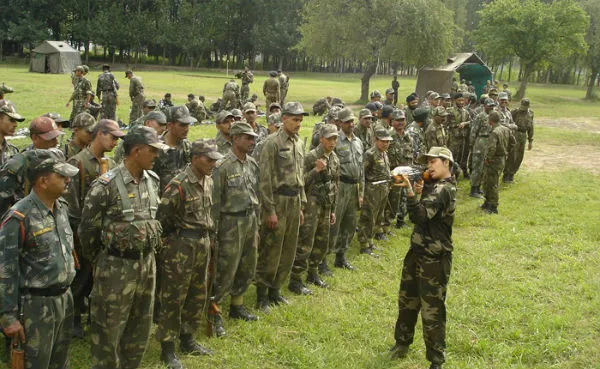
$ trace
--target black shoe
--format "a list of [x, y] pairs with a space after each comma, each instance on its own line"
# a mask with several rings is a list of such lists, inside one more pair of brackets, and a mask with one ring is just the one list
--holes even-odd
[[187, 354], [195, 356], [208, 355], [213, 355], [213, 351], [202, 346], [196, 342], [191, 334], [180, 335], [180, 346], [181, 352]]
[[373, 248], [372, 247], [368, 247], [366, 248], [361, 248], [360, 251], [361, 254], [366, 254], [372, 257], [374, 257], [376, 258], [380, 256], [373, 252]]
[[333, 272], [329, 269], [325, 259], [319, 264], [318, 269], [319, 274], [323, 275], [324, 276], [331, 277], [333, 276]]
[[305, 286], [302, 282], [302, 280], [294, 278], [290, 278], [290, 281], [288, 287], [289, 291], [295, 294], [300, 295], [312, 295], [312, 291]]
[[389, 351], [392, 359], [403, 358], [407, 356], [410, 347], [396, 343]]
[[513, 178], [509, 176], [504, 176], [502, 180], [503, 183], [505, 183], [509, 184], [514, 182]]
[[83, 338], [85, 337], [85, 333], [82, 325], [81, 316], [77, 316], [74, 318], [74, 322], [72, 330], [72, 337], [77, 338]]
[[442, 369], [442, 364], [436, 364], [432, 363], [429, 368], [430, 369]]
[[374, 237], [376, 240], [383, 241], [387, 241], [388, 239], [388, 237], [384, 234], [386, 233], [376, 233]]
[[483, 196], [480, 191], [479, 186], [474, 186], [470, 188], [472, 189], [471, 190], [469, 196], [475, 198], [483, 198]]
[[268, 314], [270, 311], [270, 306], [269, 308], [270, 303], [268, 295], [268, 292], [266, 287], [257, 287], [257, 298], [256, 309], [263, 312], [263, 313]]
[[307, 278], [306, 281], [308, 283], [313, 284], [321, 288], [328, 288], [329, 286], [327, 283], [322, 280], [317, 272], [308, 272]]
[[489, 206], [489, 204], [487, 201], [483, 203], [480, 207], [481, 209], [485, 211]]
[[395, 227], [396, 229], [400, 229], [406, 226], [406, 225], [403, 219], [399, 218], [398, 218], [396, 222]]
[[161, 353], [160, 358], [162, 362], [166, 365], [168, 369], [182, 369], [184, 368], [182, 364], [179, 360], [175, 353], [175, 346], [174, 342], [161, 342]]
[[345, 254], [341, 253], [336, 253], [336, 258], [334, 263], [334, 267], [339, 268], [346, 269], [351, 271], [355, 269], [352, 265], [348, 263], [345, 257]]
[[213, 334], [217, 337], [221, 337], [227, 334], [224, 328], [222, 319], [221, 315], [217, 313], [218, 314], [208, 314], [208, 320], [209, 324], [211, 324]]
[[247, 321], [254, 321], [259, 320], [257, 316], [248, 312], [244, 305], [236, 305], [238, 306], [231, 305], [230, 308], [229, 313], [229, 317], [233, 319], [239, 319]]
[[289, 305], [289, 301], [284, 297], [281, 295], [279, 289], [275, 289], [271, 288], [269, 291], [268, 300], [271, 305]]

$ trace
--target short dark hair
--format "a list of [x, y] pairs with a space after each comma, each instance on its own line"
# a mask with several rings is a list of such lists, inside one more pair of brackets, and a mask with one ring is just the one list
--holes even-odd
[[130, 155], [132, 150], [137, 146], [143, 146], [144, 144], [137, 142], [132, 142], [127, 140], [123, 140], [123, 144], [124, 156], [126, 157]]
[[44, 176], [48, 175], [54, 171], [51, 168], [47, 167], [44, 168], [39, 170], [34, 168], [28, 168], [27, 173], [27, 177], [29, 181], [32, 186], [35, 185], [36, 180], [41, 177]]

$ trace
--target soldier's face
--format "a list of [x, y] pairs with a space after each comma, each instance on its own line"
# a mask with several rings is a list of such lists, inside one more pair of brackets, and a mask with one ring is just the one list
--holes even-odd
[[360, 118], [360, 122], [362, 126], [369, 128], [371, 125], [372, 119], [370, 118]]
[[34, 147], [34, 148], [39, 149], [47, 149], [54, 148], [56, 147], [58, 143], [58, 139], [54, 138], [50, 140], [46, 140], [42, 139], [39, 135], [35, 134], [34, 133], [31, 137]]
[[392, 126], [397, 133], [402, 134], [403, 134], [406, 126], [406, 119], [401, 119], [403, 120], [392, 120]]
[[303, 120], [303, 115], [285, 115], [282, 117], [283, 127], [284, 131], [289, 135], [293, 135], [298, 134]]
[[98, 134], [101, 140], [101, 145], [103, 152], [108, 152], [112, 151], [117, 144], [118, 140], [118, 137], [113, 136], [111, 133], [107, 132], [99, 132]]
[[159, 156], [159, 149], [156, 148], [149, 145], [140, 145], [134, 148], [135, 152], [133, 157], [136, 162], [142, 169], [147, 170], [152, 170], [155, 159]]
[[92, 140], [92, 134], [87, 129], [83, 128], [75, 128], [74, 131], [75, 136], [78, 142], [82, 144], [84, 146], [86, 146], [90, 144]]
[[450, 163], [448, 160], [444, 160], [440, 158], [428, 158], [428, 171], [432, 179], [437, 180], [444, 179], [450, 176], [450, 169], [449, 167]]
[[225, 135], [229, 135], [230, 130], [233, 119], [232, 117], [228, 117], [222, 122], [218, 124], [217, 125], [218, 130], [223, 134]]
[[177, 122], [173, 124], [172, 123], [170, 128], [169, 129], [171, 133], [176, 139], [181, 140], [188, 137], [187, 136], [189, 131], [190, 126], [191, 125]]
[[338, 136], [333, 136], [328, 138], [322, 137], [320, 137], [320, 142], [325, 152], [328, 153], [332, 152], [335, 148], [337, 143]]
[[281, 113], [281, 109], [280, 109], [276, 107], [274, 109], [273, 107], [270, 111], [270, 114], [277, 114]]
[[57, 198], [64, 194], [67, 189], [67, 187], [71, 180], [69, 177], [63, 176], [54, 172], [52, 172], [47, 175], [39, 178], [41, 182], [41, 186], [44, 191], [53, 198]]
[[439, 106], [441, 102], [441, 100], [439, 97], [438, 99], [434, 99], [431, 101], [431, 105], [435, 107]]
[[349, 120], [351, 121], [343, 122], [341, 124], [341, 129], [344, 133], [346, 136], [350, 136], [353, 134], [354, 126], [354, 120]]
[[0, 134], [4, 136], [10, 136], [14, 135], [17, 125], [17, 121], [9, 117], [8, 115], [4, 114], [0, 114]]
[[192, 157], [192, 163], [193, 169], [202, 176], [207, 176], [211, 174], [216, 164], [216, 160], [210, 158], [204, 155], [200, 155]]
[[508, 104], [508, 100], [504, 99], [500, 100], [499, 101], [499, 105], [501, 108], [505, 108]]
[[249, 111], [243, 114], [245, 115], [246, 120], [249, 124], [253, 124], [255, 121], [256, 123], [257, 115], [256, 111]]
[[418, 107], [419, 101], [420, 100], [416, 99], [411, 101], [408, 104], [409, 108], [412, 110], [416, 109], [417, 105]]
[[463, 98], [457, 98], [455, 101], [457, 107], [462, 108], [465, 104], [465, 99]]
[[380, 152], [384, 152], [388, 150], [391, 141], [375, 139], [375, 144], [377, 148]]
[[444, 106], [447, 108], [452, 106], [452, 100], [450, 99], [445, 99], [444, 102]]
[[239, 135], [234, 136], [232, 141], [234, 146], [243, 153], [246, 154], [250, 153], [253, 150], [255, 142], [255, 136], [254, 136], [243, 134]]

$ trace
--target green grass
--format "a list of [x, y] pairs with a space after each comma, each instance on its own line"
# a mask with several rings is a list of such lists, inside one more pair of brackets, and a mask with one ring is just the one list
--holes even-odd
[[[559, 172], [552, 169], [536, 172], [525, 169], [518, 173], [515, 185], [501, 186], [499, 216], [484, 215], [478, 208], [480, 201], [468, 197], [468, 184], [459, 183], [458, 203], [453, 235], [455, 248], [453, 269], [448, 291], [447, 368], [464, 369], [480, 368], [575, 369], [600, 368], [600, 317], [600, 277], [598, 273], [600, 234], [600, 178], [577, 168]], [[393, 368], [414, 369], [427, 367], [420, 323], [408, 359], [391, 361], [385, 354], [393, 342], [393, 329], [397, 312], [397, 294], [403, 258], [409, 246], [410, 229], [403, 229], [383, 245], [379, 260], [360, 255], [355, 239], [348, 258], [359, 269], [354, 272], [335, 270], [335, 277], [326, 279], [332, 290], [316, 290], [312, 297], [291, 297], [291, 306], [276, 309], [253, 324], [224, 319], [228, 335], [220, 339], [207, 339], [201, 330], [197, 336], [201, 342], [216, 351], [213, 357], [182, 357], [187, 368]], [[67, 113], [64, 103], [68, 97], [69, 81], [68, 76], [47, 76], [26, 73], [20, 68], [2, 66], [0, 78], [19, 91], [9, 97], [18, 104], [19, 111], [29, 118], [50, 110]], [[150, 96], [157, 98], [166, 91], [172, 92], [176, 102], [182, 102], [187, 92], [203, 93], [212, 101], [226, 81], [216, 73], [142, 72]], [[598, 117], [600, 107], [574, 99], [583, 96], [581, 88], [534, 86], [530, 89], [533, 107], [540, 117]], [[298, 74], [293, 76], [290, 97], [308, 103], [323, 95], [337, 95], [350, 102], [357, 100], [358, 76]], [[597, 134], [541, 126], [536, 129], [536, 142], [573, 147], [574, 156], [578, 144], [600, 146]], [[72, 368], [89, 367], [89, 345], [84, 341], [74, 341], [72, 349]], [[142, 367], [159, 369], [159, 346], [152, 336]], [[215, 136], [214, 126], [192, 127], [190, 138]], [[308, 117], [303, 124], [302, 135], [306, 136], [318, 118]], [[376, 77], [373, 88], [384, 89], [389, 79]], [[248, 306], [254, 307], [255, 291], [251, 288], [246, 297]], [[401, 91], [407, 92], [410, 80], [401, 80]], [[126, 106], [122, 105], [118, 113], [123, 117]], [[258, 77], [253, 90], [263, 82]]]

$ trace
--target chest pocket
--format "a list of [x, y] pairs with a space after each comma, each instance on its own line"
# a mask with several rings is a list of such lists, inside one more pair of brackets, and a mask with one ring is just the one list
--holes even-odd
[[57, 238], [56, 233], [52, 225], [46, 224], [40, 224], [40, 226], [32, 230], [34, 241], [32, 248], [27, 252], [35, 253], [38, 260], [42, 263], [49, 261], [52, 255], [52, 247], [58, 243], [59, 245], [59, 241]]
[[281, 173], [283, 168], [283, 172], [287, 172], [294, 169], [294, 165], [295, 165], [292, 149], [287, 149], [284, 151], [280, 150], [278, 153], [277, 158], [277, 166], [280, 168], [279, 172]]
[[336, 151], [336, 153], [338, 156], [340, 164], [345, 164], [350, 162], [351, 160], [351, 154], [350, 150], [347, 149], [349, 148], [344, 148]]

